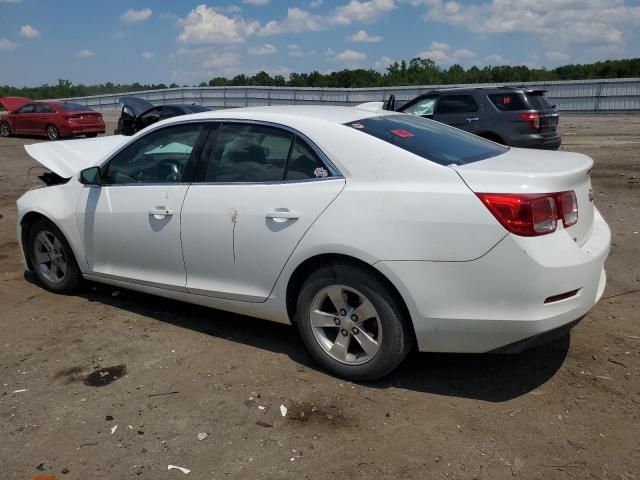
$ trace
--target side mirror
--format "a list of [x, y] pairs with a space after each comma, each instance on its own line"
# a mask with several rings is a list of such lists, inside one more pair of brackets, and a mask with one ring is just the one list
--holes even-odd
[[96, 186], [100, 186], [102, 182], [101, 179], [101, 172], [99, 167], [90, 167], [81, 171], [79, 175], [79, 180], [81, 184], [85, 185]]

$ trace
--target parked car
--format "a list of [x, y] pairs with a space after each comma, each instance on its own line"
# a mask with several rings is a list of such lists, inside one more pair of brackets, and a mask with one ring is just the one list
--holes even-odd
[[115, 135], [121, 134], [130, 136], [147, 127], [159, 121], [176, 116], [208, 111], [212, 110], [207, 107], [197, 105], [181, 104], [155, 106], [146, 100], [136, 97], [127, 96], [120, 99], [122, 106], [121, 115], [118, 121], [117, 127], [114, 132]]
[[561, 144], [561, 136], [558, 130], [558, 114], [555, 107], [545, 95], [546, 91], [514, 87], [503, 87], [483, 88], [456, 88], [431, 90], [400, 106], [395, 106], [395, 97], [387, 102], [386, 109], [409, 113], [441, 122], [505, 145], [528, 148], [558, 149]]
[[604, 263], [609, 251], [611, 231], [593, 204], [590, 175], [594, 161], [582, 154], [509, 148], [434, 121], [389, 111], [327, 106], [281, 106], [236, 109], [177, 117], [156, 123], [132, 139], [121, 136], [26, 146], [27, 153], [58, 176], [51, 187], [28, 191], [18, 201], [18, 236], [27, 268], [52, 292], [75, 292], [82, 278], [284, 323], [296, 323], [307, 348], [322, 367], [351, 380], [375, 380], [395, 369], [415, 344], [420, 351], [451, 352], [516, 352], [569, 330], [596, 304], [605, 289]]
[[21, 134], [45, 136], [52, 140], [60, 138], [81, 135], [89, 137], [94, 137], [101, 133], [105, 133], [105, 124], [101, 113], [97, 112], [86, 106], [77, 103], [62, 101], [34, 101], [30, 99], [21, 97], [5, 97], [0, 99], [0, 103], [8, 112], [0, 115], [0, 136], [5, 137], [15, 134]]

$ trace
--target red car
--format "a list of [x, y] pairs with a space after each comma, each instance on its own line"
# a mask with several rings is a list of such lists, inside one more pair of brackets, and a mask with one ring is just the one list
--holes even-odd
[[12, 134], [43, 135], [54, 141], [59, 138], [85, 134], [88, 137], [94, 137], [101, 133], [105, 133], [105, 124], [101, 113], [95, 111], [86, 106], [76, 103], [60, 101], [34, 101], [30, 99], [21, 97], [5, 97], [0, 99], [0, 105], [6, 109], [6, 113], [0, 115], [0, 136], [6, 137]]

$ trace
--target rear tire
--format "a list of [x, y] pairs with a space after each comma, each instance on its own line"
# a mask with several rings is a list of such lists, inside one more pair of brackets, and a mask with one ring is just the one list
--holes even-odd
[[413, 346], [413, 337], [409, 321], [398, 300], [380, 280], [363, 269], [350, 265], [337, 264], [317, 270], [306, 279], [299, 294], [295, 319], [306, 347], [317, 362], [332, 373], [351, 381], [375, 381], [388, 374], [402, 362]]
[[33, 270], [39, 281], [47, 290], [57, 293], [67, 294], [72, 293], [78, 289], [81, 283], [82, 277], [71, 247], [62, 233], [57, 226], [47, 219], [41, 218], [34, 223], [30, 229], [28, 237], [28, 253]]
[[86, 134], [86, 137], [89, 138], [93, 138], [97, 137], [98, 134], [96, 133], [90, 133]]
[[506, 145], [506, 143], [502, 138], [495, 134], [489, 133], [485, 133], [487, 134], [480, 134], [481, 137], [494, 142], [502, 145]]
[[9, 137], [11, 134], [11, 130], [10, 126], [6, 121], [5, 123], [4, 121], [0, 123], [0, 137]]
[[59, 139], [59, 132], [58, 128], [54, 125], [53, 124], [49, 124], [46, 128], [46, 134], [48, 139], [54, 141]]

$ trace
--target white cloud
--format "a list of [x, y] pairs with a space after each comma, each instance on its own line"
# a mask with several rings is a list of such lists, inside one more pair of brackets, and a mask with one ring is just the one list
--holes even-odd
[[351, 0], [349, 3], [336, 9], [332, 16], [332, 22], [337, 24], [348, 25], [354, 22], [372, 22], [377, 20], [384, 14], [396, 8], [394, 0], [372, 0], [362, 2], [358, 0]]
[[253, 6], [265, 6], [269, 4], [271, 0], [242, 0], [242, 3], [245, 4]]
[[211, 68], [218, 69], [233, 67], [239, 65], [241, 62], [241, 58], [239, 54], [228, 52], [220, 53], [211, 53], [209, 57], [202, 64], [204, 68], [209, 69]]
[[265, 36], [284, 33], [298, 33], [306, 31], [321, 31], [328, 28], [328, 21], [322, 16], [311, 13], [296, 7], [288, 9], [286, 19], [279, 21], [273, 20], [266, 23], [259, 31], [259, 35]]
[[130, 24], [143, 22], [149, 19], [153, 13], [151, 9], [147, 8], [139, 10], [130, 9], [120, 16], [120, 20], [125, 23], [129, 23]]
[[0, 38], [0, 51], [12, 51], [16, 49], [18, 45], [18, 44], [15, 43], [5, 38]]
[[23, 25], [20, 30], [19, 35], [23, 37], [32, 39], [37, 38], [41, 36], [41, 32], [34, 28], [29, 25]]
[[287, 46], [288, 54], [291, 57], [306, 57], [311, 56], [316, 54], [316, 50], [307, 51], [303, 51], [299, 45], [295, 44], [291, 44]]
[[322, 0], [312, 0], [308, 5], [309, 8], [317, 8], [321, 7], [324, 3], [324, 1]]
[[408, 0], [413, 5], [426, 5], [425, 19], [460, 26], [474, 32], [489, 34], [514, 32], [538, 34], [541, 41], [550, 46], [578, 44], [621, 44], [624, 40], [624, 30], [631, 31], [640, 23], [640, 6], [631, 6], [626, 4], [625, 0], [547, 0], [543, 2], [532, 0], [485, 0], [481, 3], [463, 5], [455, 1], [445, 0]]
[[256, 33], [260, 26], [258, 22], [247, 22], [243, 19], [239, 17], [230, 18], [218, 12], [214, 9], [203, 4], [198, 6], [193, 10], [183, 19], [179, 20], [179, 24], [183, 29], [178, 38], [178, 42], [184, 45], [201, 45], [235, 43], [243, 43], [247, 37]]
[[265, 44], [253, 47], [248, 49], [248, 53], [251, 55], [269, 55], [277, 53], [276, 47], [271, 44], [265, 43]]
[[22, 0], [0, 0], [0, 3], [9, 4], [16, 4], [21, 3]]
[[367, 1], [351, 0], [346, 4], [338, 7], [327, 15], [314, 14], [297, 7], [289, 8], [285, 20], [273, 20], [266, 23], [259, 33], [261, 35], [271, 35], [285, 33], [296, 33], [308, 31], [322, 31], [333, 27], [350, 25], [356, 22], [364, 22], [368, 23], [375, 22], [386, 13], [396, 8], [395, 0], [371, 0]]
[[141, 54], [142, 58], [146, 60], [150, 60], [154, 58], [155, 56], [156, 55], [152, 52], [150, 52], [146, 51]]
[[350, 63], [363, 61], [368, 57], [364, 53], [348, 49], [337, 54], [334, 58], [335, 60], [343, 62], [348, 62]]
[[76, 57], [83, 59], [85, 59], [90, 58], [95, 56], [95, 54], [93, 51], [86, 49], [84, 49], [77, 52]]
[[485, 60], [491, 65], [495, 65], [498, 66], [510, 64], [511, 62], [507, 59], [498, 54], [493, 54], [486, 57], [485, 56]]
[[569, 60], [571, 57], [567, 54], [562, 52], [556, 51], [547, 51], [545, 55], [548, 60], [555, 62], [563, 62]]
[[377, 70], [386, 70], [387, 67], [394, 63], [394, 60], [387, 56], [383, 56], [374, 63], [374, 68]]
[[418, 56], [422, 58], [427, 58], [432, 60], [437, 63], [446, 64], [453, 64], [476, 57], [475, 53], [465, 48], [452, 50], [448, 44], [441, 42], [433, 41], [428, 49], [418, 53]]
[[381, 41], [384, 37], [377, 35], [369, 35], [365, 30], [361, 30], [347, 38], [353, 42], [370, 42], [372, 43]]

